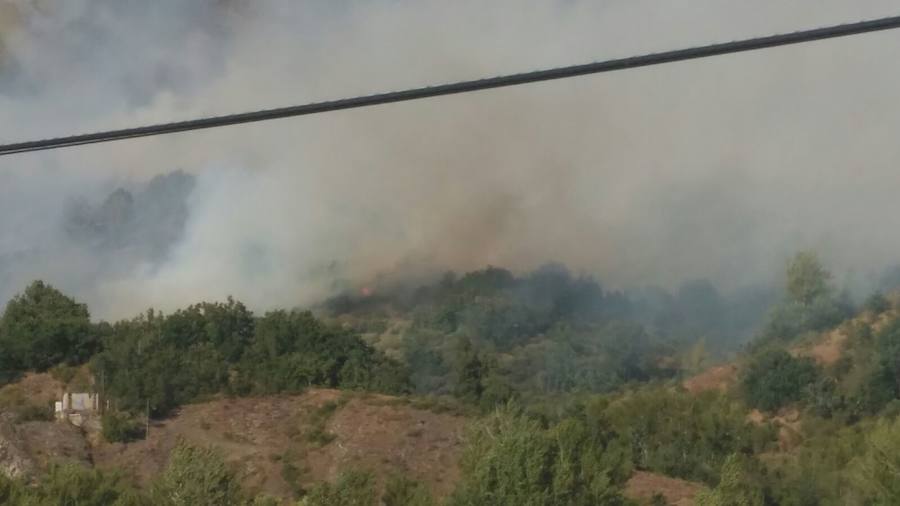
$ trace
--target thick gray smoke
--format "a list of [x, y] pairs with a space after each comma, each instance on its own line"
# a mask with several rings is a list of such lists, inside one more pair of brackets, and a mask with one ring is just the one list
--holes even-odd
[[[774, 280], [789, 253], [805, 247], [817, 250], [845, 284], [855, 286], [900, 258], [898, 175], [900, 146], [894, 138], [900, 124], [900, 74], [894, 67], [900, 33], [882, 33], [792, 47], [510, 89], [203, 132], [0, 158], [0, 299], [8, 298], [31, 279], [41, 277], [87, 300], [99, 317], [124, 317], [150, 305], [165, 308], [232, 294], [258, 308], [310, 303], [347, 283], [362, 283], [380, 273], [474, 268], [490, 263], [524, 270], [553, 259], [599, 277], [607, 286], [670, 285], [705, 276], [729, 288]], [[318, 2], [286, 0], [0, 0], [0, 141], [7, 142], [347, 96], [621, 56], [897, 14], [896, 2], [828, 0], [780, 1], [697, 0], [692, 2], [556, 0]]]

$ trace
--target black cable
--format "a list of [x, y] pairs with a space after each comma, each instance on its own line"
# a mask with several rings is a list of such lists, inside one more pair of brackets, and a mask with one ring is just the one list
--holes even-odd
[[0, 146], [0, 156], [12, 154], [119, 140], [276, 119], [392, 103], [573, 77], [722, 55], [891, 29], [900, 28], [900, 16], [872, 20], [776, 35], [591, 63], [462, 82], [286, 107], [133, 128], [10, 144]]

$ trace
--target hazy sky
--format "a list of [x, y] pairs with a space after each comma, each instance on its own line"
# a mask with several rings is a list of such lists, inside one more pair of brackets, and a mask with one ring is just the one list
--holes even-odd
[[[522, 87], [194, 133], [0, 158], [0, 263], [2, 300], [39, 276], [87, 300], [99, 317], [127, 316], [151, 305], [166, 308], [231, 294], [258, 308], [309, 303], [335, 289], [335, 279], [362, 284], [379, 273], [473, 268], [490, 264], [526, 269], [554, 259], [620, 288], [655, 282], [668, 287], [688, 278], [709, 277], [727, 288], [775, 279], [791, 251], [815, 248], [844, 283], [857, 285], [900, 258], [900, 170], [900, 73], [893, 64], [900, 55], [900, 30]], [[899, 14], [900, 7], [891, 1], [573, 0], [424, 1], [160, 0], [0, 0], [0, 143], [320, 100], [583, 62]], [[60, 235], [72, 198], [98, 203], [117, 185], [137, 187], [154, 176], [177, 169], [196, 175], [185, 232], [161, 262], [111, 270]]]

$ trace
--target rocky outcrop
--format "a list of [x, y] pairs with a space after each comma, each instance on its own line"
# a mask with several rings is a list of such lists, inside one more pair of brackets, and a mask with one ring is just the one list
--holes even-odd
[[18, 430], [11, 415], [0, 414], [0, 473], [9, 477], [21, 479], [30, 479], [34, 477], [36, 472], [35, 462], [30, 457], [25, 446], [24, 439]]
[[0, 414], [0, 473], [6, 476], [29, 481], [39, 476], [52, 463], [74, 463], [87, 466], [91, 462], [89, 446], [81, 430], [67, 423], [51, 422], [28, 422], [17, 424], [13, 416]]

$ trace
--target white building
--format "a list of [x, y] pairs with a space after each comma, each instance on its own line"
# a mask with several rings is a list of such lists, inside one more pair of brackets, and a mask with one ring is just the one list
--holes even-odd
[[100, 407], [99, 394], [93, 393], [64, 393], [61, 401], [55, 402], [55, 413], [58, 420], [70, 422], [77, 426], [82, 426], [87, 419], [92, 416], [98, 414]]

